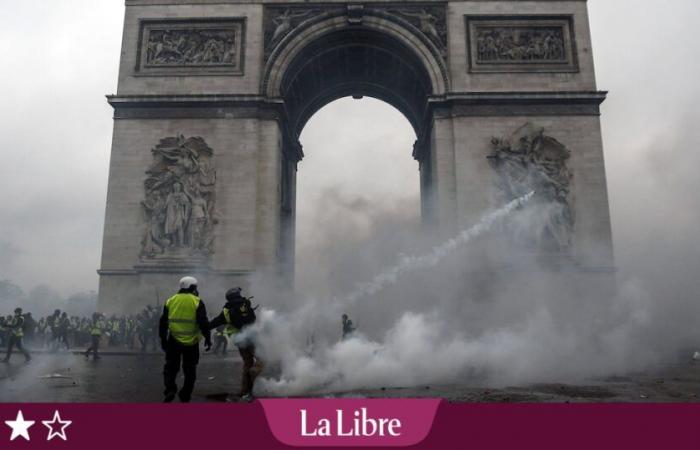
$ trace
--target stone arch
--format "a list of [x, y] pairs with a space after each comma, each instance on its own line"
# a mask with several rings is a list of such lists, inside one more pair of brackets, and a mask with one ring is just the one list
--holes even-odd
[[[425, 126], [428, 120], [428, 98], [446, 93], [449, 84], [443, 51], [435, 43], [409, 22], [382, 11], [366, 11], [359, 22], [351, 23], [344, 12], [308, 20], [303, 22], [278, 42], [270, 52], [265, 65], [261, 89], [268, 98], [282, 100], [285, 104], [288, 126], [293, 138], [297, 138], [307, 120], [320, 108], [331, 101], [346, 96], [370, 96], [387, 102], [401, 111], [412, 124], [419, 139], [426, 131]], [[360, 63], [354, 69], [352, 61]]]

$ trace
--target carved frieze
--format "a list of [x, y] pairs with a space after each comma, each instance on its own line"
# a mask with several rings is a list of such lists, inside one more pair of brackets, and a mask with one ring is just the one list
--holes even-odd
[[151, 151], [153, 155], [153, 163], [146, 171], [146, 179], [144, 183], [145, 199], [142, 204], [146, 227], [142, 243], [141, 258], [145, 260], [152, 259], [180, 259], [196, 257], [205, 258], [213, 252], [213, 229], [218, 221], [215, 210], [215, 191], [216, 173], [212, 164], [213, 151], [200, 136], [187, 138], [181, 135], [162, 139]]
[[571, 246], [575, 218], [570, 203], [570, 193], [573, 176], [566, 165], [572, 154], [562, 143], [545, 134], [544, 128], [528, 123], [516, 131], [509, 137], [492, 139], [492, 151], [487, 157], [490, 165], [497, 172], [500, 191], [504, 194], [504, 200], [513, 200], [534, 191], [534, 196], [531, 202], [535, 205], [534, 214], [524, 227], [529, 239], [533, 241], [543, 249], [558, 252], [567, 252]]
[[533, 17], [527, 16], [508, 17], [488, 16], [466, 16], [469, 57], [469, 67], [471, 72], [569, 72], [578, 71], [571, 18], [567, 16], [548, 17], [544, 16]]
[[205, 73], [209, 72], [237, 74], [243, 74], [244, 30], [244, 19], [227, 19], [203, 22], [194, 20], [188, 21], [177, 20], [149, 21], [142, 21], [137, 70], [139, 74], [157, 74], [162, 75], [183, 73]]

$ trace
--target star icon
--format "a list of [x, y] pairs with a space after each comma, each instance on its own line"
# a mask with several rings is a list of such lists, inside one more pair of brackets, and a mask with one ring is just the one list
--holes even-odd
[[[52, 421], [41, 421], [49, 430], [47, 441], [52, 439], [55, 437], [59, 437], [66, 442], [67, 439], [65, 429], [73, 423], [69, 420], [62, 420], [57, 410], [56, 409]], [[59, 432], [57, 430], [60, 428]]]
[[19, 410], [16, 419], [13, 421], [9, 420], [5, 421], [6, 425], [12, 428], [12, 433], [10, 439], [11, 441], [15, 440], [18, 436], [22, 436], [25, 440], [29, 441], [30, 439], [28, 430], [36, 421], [28, 421], [24, 419], [23, 414], [21, 410]]

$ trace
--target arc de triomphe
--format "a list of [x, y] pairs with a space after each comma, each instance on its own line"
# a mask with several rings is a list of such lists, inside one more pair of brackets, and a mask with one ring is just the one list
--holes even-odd
[[536, 184], [539, 194], [559, 207], [555, 229], [549, 230], [550, 245], [572, 256], [582, 267], [606, 270], [614, 265], [599, 113], [605, 94], [596, 87], [586, 0], [514, 0], [313, 2], [249, 0], [127, 0], [117, 95], [107, 97], [115, 112], [99, 293], [100, 311], [131, 311], [171, 292], [182, 274], [196, 274], [215, 296], [232, 284], [245, 285], [250, 273], [266, 271], [290, 274], [293, 265], [296, 167], [304, 154], [298, 138], [307, 120], [323, 105], [345, 96], [370, 96], [387, 102], [405, 114], [418, 136], [412, 154], [419, 161], [423, 220], [448, 234], [474, 222], [486, 211]]

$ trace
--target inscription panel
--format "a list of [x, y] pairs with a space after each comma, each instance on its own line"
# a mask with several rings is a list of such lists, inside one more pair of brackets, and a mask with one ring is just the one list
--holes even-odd
[[136, 71], [137, 75], [178, 75], [219, 74], [242, 75], [245, 31], [245, 18], [236, 19], [196, 20], [141, 20], [139, 44]]
[[474, 73], [483, 72], [487, 73], [510, 72], [578, 72], [578, 67], [573, 29], [573, 18], [569, 16], [465, 16], [467, 32], [467, 40], [469, 71]]

